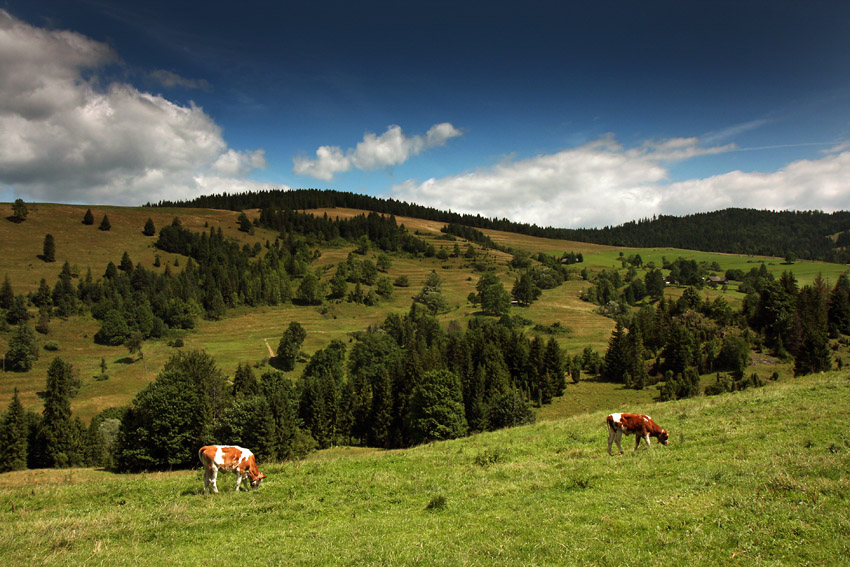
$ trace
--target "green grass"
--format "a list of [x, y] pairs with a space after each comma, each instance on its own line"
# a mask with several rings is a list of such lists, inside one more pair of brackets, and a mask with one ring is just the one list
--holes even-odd
[[[317, 454], [304, 462], [260, 466], [268, 478], [258, 491], [203, 496], [200, 471], [120, 476], [93, 470], [30, 471], [0, 475], [0, 518], [8, 535], [0, 541], [0, 552], [8, 564], [166, 565], [228, 564], [295, 565], [759, 565], [847, 564], [850, 560], [848, 502], [850, 495], [850, 433], [843, 418], [850, 410], [850, 382], [846, 373], [828, 373], [725, 396], [628, 407], [615, 406], [574, 417], [393, 452], [338, 448]], [[671, 433], [671, 445], [610, 458], [606, 453], [605, 412], [626, 409], [648, 412]], [[222, 475], [219, 487], [230, 486], [233, 476]]]
[[[197, 231], [221, 228], [226, 235], [250, 245], [275, 239], [275, 232], [259, 229], [252, 236], [238, 231], [237, 212], [200, 209], [172, 209], [117, 207], [92, 207], [95, 226], [81, 224], [87, 206], [51, 204], [32, 205], [27, 220], [19, 225], [0, 219], [0, 238], [4, 253], [0, 257], [0, 278], [8, 274], [16, 294], [34, 291], [43, 277], [52, 288], [66, 259], [81, 276], [89, 267], [96, 278], [102, 275], [109, 260], [118, 263], [124, 251], [152, 271], [155, 254], [161, 254], [161, 268], [174, 263], [178, 256], [154, 250], [154, 239], [140, 234], [146, 219], [152, 218], [158, 230], [179, 216], [184, 226]], [[444, 326], [453, 320], [464, 326], [478, 311], [465, 300], [481, 276], [466, 258], [435, 259], [394, 256], [387, 275], [393, 280], [404, 274], [411, 280], [408, 288], [396, 288], [391, 299], [374, 308], [342, 302], [329, 302], [321, 308], [289, 305], [273, 307], [231, 309], [223, 321], [199, 321], [196, 329], [184, 336], [185, 347], [210, 351], [226, 374], [232, 376], [240, 361], [261, 366], [270, 357], [265, 339], [274, 351], [289, 321], [299, 321], [308, 333], [304, 351], [310, 355], [334, 339], [350, 341], [350, 334], [383, 321], [389, 312], [405, 313], [430, 270], [439, 272], [451, 311], [438, 317]], [[16, 386], [26, 407], [40, 411], [42, 403], [35, 393], [44, 389], [46, 370], [54, 356], [60, 356], [78, 370], [83, 385], [71, 408], [84, 422], [106, 408], [129, 403], [137, 392], [153, 379], [175, 350], [163, 340], [144, 343], [144, 362], [130, 357], [124, 347], [105, 347], [92, 342], [100, 323], [87, 316], [51, 321], [49, 335], [37, 337], [41, 345], [50, 340], [60, 345], [58, 353], [44, 352], [29, 373], [6, 373], [0, 383], [0, 408], [6, 408]], [[801, 261], [788, 266], [780, 259], [705, 253], [671, 249], [625, 249], [486, 230], [495, 242], [517, 249], [558, 255], [567, 251], [582, 252], [585, 262], [572, 267], [576, 273], [586, 266], [592, 270], [620, 268], [619, 255], [639, 253], [645, 262], [682, 257], [718, 263], [724, 268], [750, 269], [763, 260], [776, 275], [787, 269], [793, 270], [802, 284], [810, 282], [818, 272], [833, 283], [845, 266]], [[614, 321], [596, 313], [597, 306], [578, 300], [579, 292], [589, 284], [576, 278], [555, 289], [546, 291], [530, 308], [513, 308], [511, 313], [545, 326], [558, 322], [571, 331], [554, 336], [570, 355], [580, 353], [587, 345], [604, 353]], [[577, 389], [590, 398], [575, 397], [555, 402], [557, 410], [545, 408], [540, 417], [573, 415], [575, 411], [595, 409], [608, 393]], [[401, 217], [396, 220], [437, 247], [453, 248], [454, 243], [440, 239], [442, 223]], [[324, 279], [329, 279], [354, 246], [323, 247], [314, 267], [325, 268]], [[516, 274], [509, 269], [510, 254], [486, 250], [484, 261], [510, 290]], [[45, 233], [53, 233], [56, 243], [56, 263], [45, 263], [39, 259]], [[722, 294], [735, 307], [742, 297], [732, 285], [727, 291], [703, 290], [708, 299]], [[316, 211], [334, 217], [350, 217], [363, 211], [341, 208]], [[108, 233], [96, 229], [104, 213], [109, 216], [112, 228]], [[619, 398], [643, 402], [645, 395], [626, 390]], [[5, 352], [11, 331], [0, 332], [0, 353]], [[106, 361], [109, 380], [99, 381], [101, 357]], [[665, 294], [676, 298], [683, 290], [669, 285]], [[303, 363], [291, 374], [298, 376]], [[375, 251], [368, 256], [375, 262]]]

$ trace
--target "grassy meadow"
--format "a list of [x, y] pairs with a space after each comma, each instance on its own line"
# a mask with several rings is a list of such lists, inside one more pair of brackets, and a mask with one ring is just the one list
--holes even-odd
[[11, 565], [209, 565], [232, 564], [291, 565], [840, 565], [850, 563], [850, 432], [843, 417], [850, 412], [850, 380], [847, 373], [829, 373], [770, 384], [758, 390], [658, 404], [647, 402], [632, 409], [649, 413], [671, 433], [669, 446], [631, 452], [630, 437], [625, 438], [626, 455], [609, 457], [603, 410], [401, 451], [337, 448], [317, 453], [303, 461], [260, 466], [268, 478], [256, 492], [232, 492], [233, 475], [219, 475], [219, 495], [204, 495], [200, 470], [138, 475], [117, 475], [90, 469], [25, 471], [0, 475], [0, 518], [8, 533], [0, 542], [0, 554]]
[[[54, 204], [32, 204], [27, 220], [18, 224], [0, 218], [0, 277], [9, 276], [16, 294], [34, 291], [43, 277], [52, 288], [65, 260], [70, 264], [75, 275], [82, 278], [90, 268], [95, 279], [103, 273], [108, 262], [119, 263], [123, 252], [150, 270], [180, 269], [187, 259], [154, 249], [155, 238], [141, 235], [145, 221], [150, 217], [158, 230], [178, 217], [186, 228], [199, 231], [221, 228], [225, 235], [250, 245], [275, 240], [275, 232], [257, 228], [253, 236], [239, 231], [236, 211], [126, 207], [92, 207], [94, 226], [81, 224], [87, 206]], [[261, 373], [290, 321], [299, 321], [308, 333], [304, 351], [309, 355], [336, 338], [348, 342], [351, 334], [383, 321], [389, 312], [405, 312], [430, 271], [439, 272], [451, 311], [439, 317], [444, 326], [453, 320], [465, 328], [468, 319], [480, 315], [466, 299], [481, 275], [467, 258], [416, 258], [394, 255], [387, 275], [393, 280], [403, 275], [409, 278], [409, 287], [396, 287], [393, 296], [373, 308], [336, 300], [319, 307], [285, 306], [231, 309], [222, 321], [199, 321], [195, 329], [182, 335], [186, 348], [204, 349], [212, 354], [224, 372], [231, 376], [240, 362], [253, 363]], [[819, 273], [831, 283], [847, 268], [841, 265], [799, 261], [791, 265], [778, 258], [760, 258], [672, 249], [629, 249], [540, 238], [488, 230], [484, 232], [497, 243], [530, 253], [543, 252], [557, 255], [570, 251], [583, 253], [585, 262], [572, 266], [576, 277], [555, 289], [546, 291], [531, 307], [511, 309], [535, 325], [559, 323], [569, 331], [554, 336], [569, 354], [579, 353], [587, 346], [604, 353], [615, 322], [596, 313], [596, 306], [579, 300], [579, 294], [588, 284], [577, 275], [582, 270], [621, 269], [620, 255], [640, 254], [645, 263], [680, 257], [748, 270], [762, 262], [775, 274], [792, 269], [801, 284], [809, 283]], [[60, 348], [56, 353], [44, 351], [30, 372], [5, 374], [0, 382], [0, 408], [6, 407], [16, 387], [25, 406], [39, 411], [41, 404], [36, 392], [43, 390], [46, 370], [54, 356], [60, 356], [77, 369], [84, 385], [73, 402], [74, 413], [86, 422], [103, 409], [128, 403], [136, 393], [154, 378], [167, 359], [175, 352], [166, 339], [144, 342], [144, 360], [129, 356], [126, 348], [97, 345], [92, 340], [100, 325], [89, 314], [64, 320], [53, 318], [48, 335], [37, 335], [41, 344], [54, 343]], [[656, 397], [655, 389], [639, 392], [619, 389], [615, 384], [583, 383], [570, 386], [566, 395], [540, 411], [540, 418], [568, 416], [605, 407], [612, 399], [642, 403]], [[397, 221], [435, 246], [451, 251], [455, 243], [440, 233], [442, 223], [398, 216]], [[314, 265], [327, 281], [352, 250], [352, 245], [324, 246]], [[478, 261], [498, 275], [509, 291], [516, 275], [508, 266], [511, 256], [502, 252], [480, 250]], [[53, 234], [56, 244], [56, 262], [46, 263], [39, 258], [46, 233]], [[784, 377], [791, 373], [788, 366], [760, 357], [758, 371], [766, 376], [777, 370]], [[734, 306], [742, 297], [733, 284], [725, 290], [703, 290], [708, 299], [723, 294]], [[345, 218], [364, 213], [358, 209], [317, 209], [314, 214]], [[0, 332], [0, 353], [5, 351], [12, 329]], [[108, 215], [112, 228], [108, 232], [97, 230], [103, 215]], [[109, 379], [99, 380], [101, 358], [106, 362]], [[666, 292], [676, 298], [683, 290], [672, 286]], [[161, 267], [153, 267], [156, 254], [160, 255]], [[249, 216], [256, 216], [259, 211], [246, 211]], [[375, 262], [376, 251], [367, 256]], [[465, 251], [466, 241], [457, 241]], [[297, 377], [303, 363], [292, 374]]]

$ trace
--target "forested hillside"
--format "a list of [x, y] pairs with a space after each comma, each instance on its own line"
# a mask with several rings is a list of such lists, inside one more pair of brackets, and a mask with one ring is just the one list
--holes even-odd
[[729, 253], [777, 256], [845, 263], [850, 262], [850, 211], [827, 213], [817, 211], [770, 211], [734, 208], [679, 217], [667, 215], [637, 220], [615, 227], [572, 229], [531, 225], [504, 219], [487, 218], [479, 215], [460, 214], [400, 201], [331, 190], [301, 189], [288, 191], [268, 191], [251, 193], [210, 195], [183, 202], [160, 202], [156, 206], [214, 208], [234, 210], [251, 209], [289, 209], [294, 210], [339, 207], [354, 208], [401, 216], [408, 216], [473, 227], [491, 229], [549, 238], [627, 247], [670, 247]]

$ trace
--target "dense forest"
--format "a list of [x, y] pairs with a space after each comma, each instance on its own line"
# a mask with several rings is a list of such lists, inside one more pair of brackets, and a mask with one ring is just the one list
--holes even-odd
[[180, 202], [160, 202], [155, 206], [217, 208], [233, 210], [254, 209], [278, 209], [299, 210], [317, 208], [346, 207], [457, 224], [469, 227], [492, 229], [541, 237], [628, 247], [671, 247], [706, 251], [799, 258], [844, 263], [850, 262], [850, 211], [827, 213], [816, 211], [772, 211], [732, 208], [719, 211], [681, 216], [662, 215], [649, 219], [640, 219], [615, 227], [573, 229], [536, 226], [513, 221], [445, 211], [401, 201], [330, 190], [300, 189], [287, 191], [279, 190], [248, 193], [211, 195]]

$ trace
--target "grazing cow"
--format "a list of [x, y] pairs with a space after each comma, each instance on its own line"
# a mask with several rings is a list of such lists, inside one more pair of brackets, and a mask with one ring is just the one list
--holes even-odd
[[213, 493], [218, 493], [216, 481], [218, 470], [236, 473], [236, 491], [238, 491], [244, 478], [249, 478], [251, 486], [256, 489], [260, 483], [266, 476], [259, 471], [253, 454], [250, 450], [236, 446], [211, 445], [202, 447], [199, 451], [199, 457], [204, 469], [204, 492], [207, 493], [211, 484]]
[[668, 445], [668, 433], [654, 422], [651, 417], [647, 415], [628, 413], [614, 413], [607, 416], [607, 424], [609, 433], [608, 442], [608, 451], [611, 455], [612, 443], [616, 442], [620, 454], [622, 455], [621, 438], [623, 434], [636, 435], [635, 452], [643, 438], [646, 442], [647, 446], [651, 448], [650, 437], [656, 437], [662, 445]]

